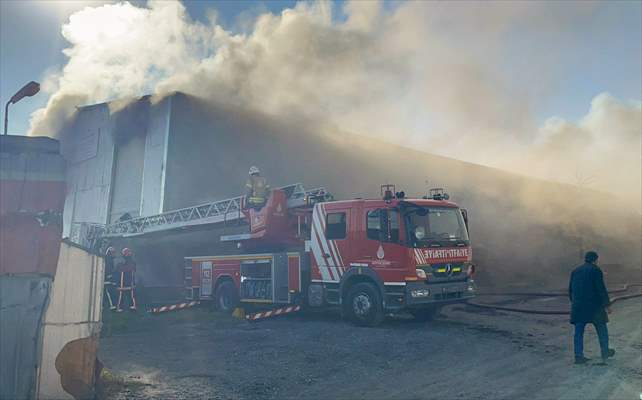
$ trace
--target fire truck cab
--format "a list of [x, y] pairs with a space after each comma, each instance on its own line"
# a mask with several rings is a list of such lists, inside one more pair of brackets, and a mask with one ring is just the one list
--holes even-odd
[[[288, 209], [279, 193], [273, 193], [265, 207], [248, 214], [251, 229], [248, 234], [223, 237], [222, 240], [236, 241], [242, 254], [186, 258], [187, 285], [192, 298], [215, 300], [218, 307], [229, 311], [239, 303], [297, 304], [307, 307], [333, 306], [340, 308], [342, 315], [360, 325], [378, 325], [387, 313], [408, 311], [417, 318], [430, 320], [444, 304], [464, 301], [474, 296], [472, 253], [468, 231], [467, 212], [448, 200], [448, 196], [440, 188], [421, 198], [408, 199], [403, 192], [395, 193], [393, 185], [384, 185], [381, 199], [358, 199], [338, 201], [311, 198], [306, 207]], [[269, 221], [279, 221], [272, 230]]]

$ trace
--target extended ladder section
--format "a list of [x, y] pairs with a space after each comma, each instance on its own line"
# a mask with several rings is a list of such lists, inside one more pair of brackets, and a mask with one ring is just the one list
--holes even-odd
[[[156, 215], [136, 218], [104, 226], [103, 231], [98, 235], [102, 237], [133, 236], [154, 232], [201, 225], [223, 223], [238, 221], [244, 218], [242, 211], [244, 195], [228, 199], [222, 200], [176, 210], [170, 211]], [[327, 195], [324, 187], [306, 190], [302, 184], [298, 183], [278, 188], [286, 193], [289, 209], [306, 205], [306, 197]]]

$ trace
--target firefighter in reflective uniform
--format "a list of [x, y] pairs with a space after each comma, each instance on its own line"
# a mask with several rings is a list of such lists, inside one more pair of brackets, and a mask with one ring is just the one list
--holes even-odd
[[123, 297], [125, 297], [129, 294], [131, 303], [129, 308], [135, 311], [137, 308], [135, 294], [135, 284], [136, 264], [133, 258], [133, 253], [131, 249], [124, 247], [122, 251], [123, 261], [118, 265], [117, 270], [120, 276], [119, 279], [119, 285], [117, 289], [119, 293], [117, 308], [116, 312], [122, 312]]
[[116, 283], [114, 277], [115, 271], [114, 267], [115, 253], [115, 248], [110, 246], [106, 249], [104, 258], [105, 262], [104, 271], [104, 298], [107, 302], [110, 309], [115, 311], [116, 307], [114, 303]]
[[249, 177], [246, 183], [246, 206], [249, 208], [261, 209], [265, 204], [270, 188], [265, 178], [260, 175], [260, 171], [256, 166], [252, 166], [249, 170]]

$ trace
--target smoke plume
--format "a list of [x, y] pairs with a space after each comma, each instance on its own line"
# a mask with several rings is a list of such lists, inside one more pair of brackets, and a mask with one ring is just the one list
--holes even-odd
[[[142, 8], [126, 2], [84, 9], [73, 14], [61, 30], [69, 46], [64, 52], [70, 58], [62, 70], [48, 78], [44, 87], [51, 93], [47, 106], [32, 115], [31, 132], [57, 132], [78, 105], [139, 96], [143, 93], [165, 94], [178, 91], [282, 118], [302, 117], [347, 131], [371, 136], [408, 147], [535, 176], [614, 192], [628, 199], [639, 211], [640, 204], [642, 104], [597, 93], [583, 118], [572, 122], [556, 116], [539, 125], [533, 115], [532, 106], [550, 90], [558, 71], [550, 60], [564, 60], [575, 39], [569, 32], [594, 10], [595, 3], [479, 2], [414, 2], [389, 4], [372, 1], [351, 1], [338, 10], [330, 3], [301, 3], [276, 15], [269, 13], [260, 14], [244, 29], [223, 28], [213, 12], [207, 23], [192, 20], [181, 3], [169, 1], [150, 1]], [[509, 40], [518, 27], [524, 42], [515, 47]]]

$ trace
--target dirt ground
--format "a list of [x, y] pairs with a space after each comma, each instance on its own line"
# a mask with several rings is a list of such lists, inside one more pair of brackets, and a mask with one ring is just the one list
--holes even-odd
[[[193, 309], [159, 316], [141, 315], [112, 316], [100, 345], [100, 357], [108, 371], [125, 380], [107, 389], [103, 397], [118, 399], [300, 399], [606, 399], [639, 399], [642, 392], [642, 302], [638, 298], [615, 303], [609, 326], [612, 347], [618, 352], [608, 366], [597, 365], [599, 349], [593, 327], [587, 328], [585, 353], [594, 360], [588, 365], [573, 366], [571, 329], [566, 316], [541, 316], [482, 310], [464, 304], [446, 307], [436, 321], [419, 323], [406, 316], [388, 317], [381, 327], [360, 329], [340, 319], [338, 313], [328, 311], [294, 315], [251, 323], [204, 309]], [[563, 299], [540, 298], [520, 305], [534, 308], [563, 309], [568, 306]]]

